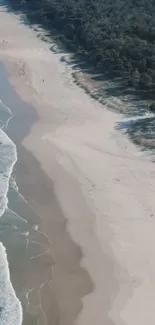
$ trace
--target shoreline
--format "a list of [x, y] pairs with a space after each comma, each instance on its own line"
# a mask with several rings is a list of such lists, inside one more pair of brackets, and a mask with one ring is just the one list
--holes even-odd
[[[33, 270], [34, 266], [32, 265], [32, 272], [31, 276], [33, 280], [27, 282], [37, 288], [42, 285], [42, 281], [45, 282], [45, 285], [41, 290], [43, 302], [43, 307], [47, 313], [47, 320], [49, 324], [52, 322], [64, 325], [73, 324], [74, 320], [82, 308], [82, 304], [81, 299], [83, 295], [89, 293], [92, 283], [86, 271], [79, 265], [82, 258], [82, 253], [80, 248], [72, 240], [66, 229], [66, 219], [61, 211], [53, 190], [53, 186], [51, 181], [44, 173], [35, 157], [23, 147], [21, 143], [23, 139], [29, 134], [29, 130], [37, 119], [37, 116], [34, 108], [21, 100], [6, 80], [7, 76], [1, 65], [1, 73], [3, 70], [3, 86], [7, 93], [7, 97], [3, 94], [3, 101], [12, 109], [13, 117], [9, 124], [7, 133], [17, 146], [18, 152], [18, 158], [14, 170], [19, 191], [23, 194], [31, 208], [35, 211], [37, 218], [32, 218], [32, 215], [27, 215], [26, 219], [31, 229], [37, 224], [41, 233], [46, 235], [49, 242], [51, 242], [49, 247], [50, 251], [46, 256], [38, 260], [41, 269], [40, 274], [41, 279], [41, 284], [34, 277]], [[17, 275], [12, 274], [13, 285], [18, 287], [18, 283], [20, 275], [16, 269]], [[66, 306], [65, 300], [67, 296], [70, 300], [71, 295], [72, 303], [69, 299], [71, 306]], [[55, 267], [55, 259], [52, 255], [54, 250], [54, 256], [58, 257], [58, 266]], [[24, 318], [23, 325], [30, 324], [30, 320]], [[64, 262], [63, 252], [69, 254]], [[48, 214], [53, 214], [57, 217], [55, 219], [54, 215], [50, 221]], [[16, 133], [16, 129], [22, 122], [22, 130], [18, 129]], [[46, 285], [51, 280], [52, 289]], [[76, 286], [74, 283], [74, 277], [77, 281]], [[41, 191], [37, 191], [39, 187], [42, 187]], [[62, 276], [60, 267], [63, 269]], [[78, 288], [78, 292], [76, 294], [76, 288]], [[37, 320], [33, 319], [33, 324]], [[31, 269], [30, 265], [27, 270]], [[23, 275], [27, 278], [26, 273]], [[19, 295], [18, 289], [16, 294]], [[54, 273], [56, 273], [56, 280], [54, 274]], [[66, 293], [66, 297], [62, 296]], [[13, 268], [11, 262], [11, 269]], [[79, 276], [80, 281], [77, 280]], [[49, 231], [50, 226], [51, 230]], [[24, 314], [25, 317], [25, 309]]]
[[[29, 104], [25, 103], [24, 107], [21, 111], [23, 101], [19, 98], [20, 104], [17, 104], [18, 109], [15, 106], [11, 107], [14, 117], [10, 123], [9, 128], [7, 133], [16, 144], [18, 149], [18, 159], [15, 168], [16, 179], [20, 191], [24, 196], [37, 215], [41, 215], [41, 219], [39, 223], [40, 231], [45, 233], [55, 246], [52, 249], [52, 256], [54, 250], [54, 265], [55, 263], [55, 255], [58, 256], [58, 266], [54, 267], [54, 273], [56, 273], [56, 279], [52, 279], [52, 281], [56, 282], [56, 292], [53, 293], [52, 301], [56, 299], [54, 306], [56, 309], [56, 314], [54, 320], [60, 324], [65, 325], [72, 325], [80, 313], [83, 304], [82, 301], [84, 297], [90, 294], [93, 290], [93, 284], [91, 279], [85, 270], [89, 267], [83, 263], [84, 256], [79, 245], [76, 242], [76, 237], [72, 236], [73, 240], [68, 238], [70, 238], [70, 233], [67, 228], [66, 231], [68, 221], [65, 216], [61, 217], [62, 212], [56, 212], [57, 220], [53, 219], [51, 223], [51, 229], [53, 223], [54, 225], [53, 231], [49, 230], [50, 225], [48, 216], [46, 211], [47, 209], [49, 214], [53, 210], [60, 210], [59, 203], [53, 192], [53, 186], [49, 179], [47, 176], [43, 176], [44, 172], [39, 165], [37, 160], [21, 144], [22, 142], [22, 138], [26, 138], [27, 121], [33, 120], [33, 123], [29, 129], [38, 121], [39, 121], [35, 115], [35, 108], [31, 107], [28, 109]], [[71, 177], [71, 190], [78, 194], [80, 204], [82, 204], [82, 212], [90, 213], [92, 219], [94, 218], [93, 214], [85, 202], [82, 193], [80, 193], [74, 179], [64, 170], [60, 168], [57, 172], [60, 176], [62, 172], [62, 178], [67, 177], [66, 183]], [[95, 248], [99, 256], [102, 255], [99, 245], [94, 240], [92, 243], [88, 241], [87, 245], [90, 245], [89, 250], [92, 245], [93, 251]], [[66, 306], [65, 299], [71, 296], [72, 304], [70, 300], [71, 306]], [[112, 281], [109, 268], [109, 275], [105, 269], [106, 282], [108, 278]], [[107, 297], [105, 294], [104, 308], [108, 308], [109, 300], [106, 301]], [[37, 188], [40, 182], [44, 188], [38, 193]], [[62, 264], [60, 264], [68, 252], [70, 256]], [[24, 122], [20, 131], [16, 132], [17, 126]], [[112, 263], [105, 255], [105, 262], [107, 265]], [[107, 312], [104, 317], [105, 321], [112, 323], [108, 318]], [[33, 225], [36, 221], [28, 218], [27, 221]], [[76, 315], [70, 320], [72, 316], [72, 307], [74, 311], [76, 311]], [[64, 269], [62, 275], [59, 269], [60, 265]], [[101, 260], [101, 269], [99, 273], [103, 270], [104, 266]], [[4, 99], [7, 105], [11, 105], [10, 104], [5, 97]], [[93, 272], [95, 271], [96, 265], [92, 266]], [[85, 238], [85, 228], [83, 234], [79, 233]], [[84, 224], [81, 222], [81, 232]], [[75, 278], [76, 284], [74, 284], [74, 272], [75, 274]], [[35, 197], [34, 193], [39, 194], [40, 195]], [[77, 287], [80, 294], [76, 293]], [[45, 199], [45, 193], [49, 196]], [[62, 297], [64, 293], [66, 293], [66, 297]], [[11, 92], [10, 98], [14, 97]], [[33, 181], [35, 182], [34, 189], [33, 188]], [[25, 109], [29, 110], [25, 114]], [[65, 264], [69, 264], [66, 269]], [[52, 262], [53, 264], [53, 258], [51, 255]], [[41, 201], [41, 205], [37, 203]], [[92, 227], [91, 223], [88, 227]], [[92, 322], [90, 318], [88, 322]], [[27, 135], [27, 137], [30, 133], [30, 130]], [[55, 233], [58, 238], [55, 238]], [[47, 294], [47, 289], [44, 293]], [[53, 202], [55, 207], [53, 209]], [[78, 266], [78, 259], [80, 263]], [[61, 280], [60, 284], [57, 283]], [[93, 235], [93, 229], [91, 231]], [[65, 239], [59, 239], [60, 237]], [[64, 240], [62, 244], [60, 242]], [[57, 280], [57, 274], [59, 275]], [[78, 308], [78, 312], [75, 310]], [[52, 200], [52, 205], [51, 202], [51, 196]], [[45, 301], [47, 302], [47, 297]]]
[[[104, 324], [144, 324], [150, 319], [150, 325], [154, 325], [154, 311], [153, 307], [154, 287], [154, 275], [155, 265], [151, 248], [155, 243], [153, 228], [155, 211], [154, 195], [155, 187], [155, 177], [153, 165], [147, 156], [141, 152], [122, 134], [115, 130], [115, 125], [122, 118], [118, 115], [108, 111], [102, 106], [88, 97], [82, 90], [75, 85], [71, 77], [71, 70], [60, 63], [60, 55], [56, 56], [49, 51], [49, 45], [36, 38], [36, 33], [20, 23], [18, 17], [11, 14], [0, 12], [0, 16], [4, 29], [0, 35], [0, 39], [6, 41], [0, 43], [0, 58], [5, 64], [9, 73], [9, 79], [22, 99], [30, 103], [36, 108], [39, 118], [29, 130], [29, 134], [22, 140], [21, 155], [17, 167], [17, 184], [25, 197], [35, 210], [43, 219], [43, 229], [53, 245], [55, 288], [59, 310], [58, 324], [67, 325]], [[16, 127], [23, 121], [23, 117], [19, 110], [19, 123], [15, 122]], [[13, 135], [18, 138], [23, 126]], [[150, 241], [144, 241], [144, 234]], [[4, 32], [7, 25], [9, 33]], [[32, 118], [30, 114], [25, 123]], [[50, 219], [51, 211], [55, 212]], [[47, 309], [50, 315], [50, 305]]]
[[[93, 220], [94, 216], [84, 199], [83, 193], [81, 191], [76, 180], [63, 169], [57, 163], [53, 158], [53, 167], [56, 167], [56, 174], [62, 174], [62, 178], [66, 178], [66, 185], [70, 178], [71, 188], [68, 193], [75, 188], [74, 193], [78, 195], [79, 199], [78, 200], [82, 206], [81, 209], [81, 213], [90, 214], [91, 220], [85, 220], [84, 223], [86, 223], [85, 227], [90, 227], [90, 230], [92, 242], [91, 243], [89, 237], [85, 241], [85, 229], [83, 230], [83, 221], [81, 220], [80, 230], [73, 236], [67, 225], [67, 236], [71, 237], [71, 243], [68, 243], [67, 246], [72, 255], [64, 261], [64, 265], [69, 263], [66, 271], [64, 268], [62, 263], [61, 267], [65, 270], [62, 276], [59, 269], [59, 265], [66, 255], [65, 250], [64, 253], [60, 252], [65, 245], [55, 239], [54, 248], [54, 261], [55, 259], [55, 254], [58, 254], [58, 267], [55, 268], [55, 273], [61, 274], [56, 281], [56, 297], [58, 294], [58, 312], [60, 319], [56, 320], [59, 324], [66, 325], [72, 325], [77, 320], [79, 323], [87, 321], [91, 324], [93, 320], [91, 313], [84, 312], [84, 320], [78, 320], [78, 316], [82, 310], [85, 303], [85, 299], [93, 290], [94, 285], [88, 273], [90, 263], [92, 270], [92, 275], [96, 277], [96, 271], [100, 278], [105, 274], [107, 283], [107, 278], [113, 292], [115, 288], [115, 280], [112, 280], [110, 268], [108, 266], [114, 263], [105, 256], [105, 262], [107, 266], [105, 271], [104, 263], [101, 257], [103, 254], [93, 229], [91, 222]], [[38, 162], [33, 163], [34, 158], [30, 159], [31, 153], [26, 150], [23, 146], [19, 148], [19, 135], [16, 131], [17, 125], [20, 125], [21, 122], [29, 119], [26, 113], [25, 120], [18, 108], [17, 111], [13, 109], [15, 116], [14, 123], [12, 134], [9, 134], [17, 145], [19, 155], [15, 170], [17, 177], [17, 183], [20, 190], [32, 208], [35, 210], [36, 214], [42, 215], [45, 223], [45, 228], [41, 226], [40, 230], [46, 233], [49, 239], [53, 241], [53, 237], [59, 233], [59, 226], [62, 235], [66, 237], [65, 232], [61, 230], [64, 221], [57, 221], [53, 220], [55, 226], [54, 233], [49, 232], [49, 226], [47, 227], [47, 222], [44, 209], [38, 204], [42, 198], [44, 190], [40, 192], [42, 196], [36, 199], [37, 205], [30, 198], [34, 197], [33, 193], [30, 195], [32, 184], [29, 185], [24, 176], [24, 165], [26, 165], [26, 179], [30, 172], [31, 183], [33, 179], [33, 176], [31, 170], [33, 165], [35, 166], [33, 171], [36, 175], [34, 179], [35, 181], [39, 179], [37, 169]], [[102, 317], [103, 306], [102, 305], [102, 299], [104, 299], [104, 307], [105, 311], [104, 320], [110, 324], [114, 324], [109, 318], [107, 311], [109, 308], [110, 300], [112, 300], [112, 291], [109, 298], [109, 294], [101, 295], [98, 300], [97, 296], [101, 293], [97, 293], [100, 289], [100, 281], [98, 281], [98, 286], [95, 290], [96, 292], [88, 304], [87, 309], [92, 308], [95, 313], [94, 317], [98, 319], [98, 313]], [[100, 264], [99, 270], [97, 270], [93, 259], [85, 263], [85, 256], [81, 249], [81, 244], [79, 247], [79, 239], [84, 241], [83, 246], [84, 244], [86, 250], [90, 251], [91, 248], [96, 251], [98, 263]], [[15, 68], [20, 71], [21, 66], [11, 60], [5, 60], [1, 57], [8, 71], [10, 80], [13, 84], [16, 79]], [[15, 88], [20, 95], [19, 86], [15, 84]], [[68, 223], [69, 220], [64, 209], [64, 216]], [[27, 93], [25, 92], [22, 97], [27, 100]], [[66, 299], [69, 299], [69, 303], [71, 303], [71, 307], [65, 302]], [[30, 91], [31, 97], [33, 92], [30, 87]], [[77, 235], [83, 238], [76, 239]], [[21, 137], [23, 130], [19, 132]], [[53, 200], [57, 203], [57, 197]], [[36, 118], [36, 122], [39, 122], [40, 120]], [[27, 138], [25, 132], [24, 139]], [[46, 177], [46, 182], [48, 185], [48, 180]], [[66, 297], [62, 295], [66, 292]], [[73, 316], [73, 311], [77, 314]], [[32, 129], [35, 125], [35, 122], [32, 126]], [[36, 183], [34, 189], [36, 192]], [[76, 291], [78, 287], [78, 296]], [[78, 261], [79, 260], [80, 264], [78, 267]], [[13, 82], [12, 77], [15, 77]], [[18, 114], [19, 116], [19, 123], [18, 120]], [[57, 283], [61, 280], [60, 284]], [[31, 134], [30, 130], [28, 134]]]

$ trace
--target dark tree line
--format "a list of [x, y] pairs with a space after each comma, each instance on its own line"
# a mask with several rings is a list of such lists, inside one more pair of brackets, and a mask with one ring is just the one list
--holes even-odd
[[151, 92], [155, 90], [155, 0], [22, 0], [20, 3], [15, 0], [9, 0], [15, 6], [22, 7], [29, 12], [31, 16], [36, 15], [38, 20], [46, 22], [50, 27], [54, 27], [63, 32], [64, 36], [74, 44], [79, 49], [85, 53], [94, 64], [101, 69], [106, 67], [114, 74], [122, 77], [126, 80], [127, 84], [139, 89], [143, 89]]

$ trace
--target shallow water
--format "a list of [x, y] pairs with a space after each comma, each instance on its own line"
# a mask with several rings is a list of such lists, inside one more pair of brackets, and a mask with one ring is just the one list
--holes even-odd
[[[13, 168], [17, 160], [17, 156], [18, 146], [9, 138], [10, 134], [16, 139], [18, 134], [18, 142], [19, 144], [20, 134], [24, 136], [29, 129], [31, 123], [29, 121], [27, 129], [23, 124], [10, 126], [15, 117], [11, 109], [14, 105], [19, 113], [21, 108], [27, 108], [26, 103], [22, 102], [11, 85], [8, 82], [4, 66], [0, 63], [0, 324], [3, 325], [31, 325], [40, 324], [37, 319], [44, 319], [43, 325], [46, 321], [41, 302], [37, 303], [40, 296], [40, 288], [45, 281], [49, 280], [42, 270], [42, 265], [36, 273], [38, 266], [41, 262], [38, 257], [46, 254], [49, 249], [49, 244], [48, 239], [44, 233], [40, 232], [39, 227], [40, 219], [33, 210], [19, 191], [16, 181], [16, 174]], [[33, 290], [33, 298], [31, 303], [29, 296]]]
[[0, 100], [0, 119], [1, 123], [0, 136], [0, 218], [0, 241], [1, 239], [0, 248], [0, 310], [0, 321], [2, 325], [6, 324], [11, 325], [20, 325], [22, 321], [22, 310], [20, 302], [17, 298], [14, 290], [11, 283], [10, 279], [9, 268], [6, 252], [4, 246], [4, 238], [10, 238], [10, 229], [15, 230], [17, 225], [13, 222], [13, 218], [10, 218], [11, 214], [7, 208], [8, 204], [8, 200], [7, 196], [9, 188], [9, 183], [13, 168], [14, 164], [15, 164], [17, 159], [17, 155], [16, 146], [6, 134], [4, 131], [7, 126], [9, 121], [12, 116], [11, 112]]

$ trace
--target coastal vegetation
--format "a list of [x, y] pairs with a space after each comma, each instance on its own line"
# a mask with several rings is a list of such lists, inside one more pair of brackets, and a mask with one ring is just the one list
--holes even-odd
[[103, 71], [107, 70], [112, 75], [121, 78], [126, 85], [135, 89], [136, 91], [147, 94], [153, 98], [155, 89], [155, 0], [70, 0], [9, 0], [12, 6], [28, 13], [30, 20], [37, 20], [37, 22], [46, 24], [49, 30], [55, 27], [66, 39], [70, 41], [76, 52], [84, 54], [94, 66]]

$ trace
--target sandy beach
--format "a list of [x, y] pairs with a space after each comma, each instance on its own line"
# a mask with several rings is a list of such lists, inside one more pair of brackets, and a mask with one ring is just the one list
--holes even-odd
[[[154, 325], [155, 319], [154, 311], [155, 289], [155, 263], [154, 254], [155, 238], [154, 234], [155, 220], [155, 169], [148, 152], [142, 152], [130, 142], [126, 135], [117, 130], [117, 123], [123, 120], [123, 116], [109, 111], [102, 105], [91, 98], [73, 82], [71, 67], [61, 61], [62, 54], [50, 51], [51, 43], [46, 43], [36, 36], [44, 31], [35, 31], [20, 22], [20, 17], [7, 11], [1, 6], [0, 17], [0, 23], [3, 28], [0, 29], [0, 60], [4, 63], [9, 76], [9, 80], [22, 100], [33, 106], [32, 113], [31, 108], [26, 112], [18, 110], [14, 119], [14, 130], [17, 129], [15, 137], [19, 158], [16, 166], [17, 182], [20, 190], [41, 221], [39, 230], [47, 236], [49, 243], [48, 254], [41, 257], [31, 266], [27, 268], [22, 276], [38, 290], [42, 284], [41, 299], [47, 322], [38, 316], [35, 324], [44, 325], [95, 325], [138, 325]], [[22, 130], [26, 122], [28, 132], [27, 136]], [[28, 319], [23, 325], [31, 325]], [[110, 98], [113, 103], [118, 99]], [[40, 276], [36, 276], [38, 269]]]

